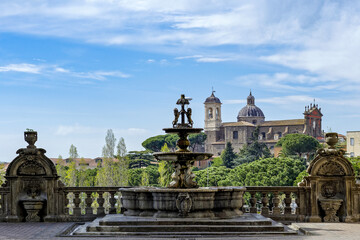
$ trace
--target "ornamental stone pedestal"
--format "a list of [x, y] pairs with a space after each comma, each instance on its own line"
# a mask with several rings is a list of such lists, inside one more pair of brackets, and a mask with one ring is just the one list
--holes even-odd
[[12, 222], [31, 221], [48, 221], [52, 222], [57, 221], [61, 221], [64, 216], [62, 209], [64, 196], [61, 190], [63, 186], [58, 177], [54, 163], [50, 159], [45, 156], [45, 150], [34, 145], [37, 140], [37, 132], [33, 131], [28, 131], [24, 133], [25, 140], [29, 144], [26, 148], [22, 148], [17, 151], [18, 156], [9, 164], [5, 175], [6, 181], [2, 186], [4, 189], [8, 189], [9, 193], [4, 198], [5, 203], [2, 210], [7, 215], [1, 218], [0, 221]]
[[307, 212], [305, 220], [309, 222], [332, 222], [336, 221], [345, 222], [352, 222], [356, 220], [353, 206], [355, 205], [354, 194], [357, 188], [355, 181], [354, 171], [352, 165], [344, 156], [345, 151], [341, 150], [335, 149], [335, 145], [338, 139], [338, 133], [327, 133], [325, 137], [328, 148], [318, 150], [316, 156], [307, 169], [309, 176], [305, 177], [301, 183], [299, 183], [299, 187], [304, 187], [306, 193], [307, 205], [306, 210]]

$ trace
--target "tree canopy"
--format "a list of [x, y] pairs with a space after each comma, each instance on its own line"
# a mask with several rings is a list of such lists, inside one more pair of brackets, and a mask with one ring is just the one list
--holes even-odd
[[[280, 158], [267, 158], [256, 160], [250, 163], [245, 163], [234, 168], [235, 169], [230, 169], [223, 166], [219, 167], [213, 167], [195, 172], [197, 181], [201, 187], [207, 186], [207, 175], [209, 177], [209, 186], [223, 186], [227, 185], [238, 186], [292, 186], [299, 173], [305, 170], [305, 166], [302, 161], [286, 157], [282, 157]], [[207, 170], [209, 174], [207, 174]]]
[[[177, 135], [173, 134], [167, 134], [163, 135], [159, 135], [151, 137], [145, 140], [142, 144], [143, 147], [148, 150], [155, 152], [160, 152], [165, 143], [166, 143], [168, 147], [171, 151], [175, 151], [176, 147], [176, 142], [177, 142], [179, 138]], [[190, 144], [190, 149], [194, 150], [197, 146], [200, 146], [204, 144], [207, 137], [205, 133], [201, 133], [197, 134], [190, 134], [188, 138], [189, 138]]]
[[258, 139], [259, 139], [259, 129], [257, 126], [254, 131], [251, 138], [251, 142], [250, 144], [246, 144], [241, 148], [239, 153], [238, 156], [239, 156], [235, 161], [235, 166], [239, 165], [243, 163], [248, 163], [257, 160], [261, 158], [267, 158], [271, 157], [271, 153], [265, 143], [260, 143]]
[[223, 163], [226, 167], [230, 168], [234, 167], [235, 163], [235, 160], [237, 157], [236, 153], [235, 153], [231, 143], [229, 142], [227, 142], [225, 148], [221, 154], [221, 158], [223, 162]]
[[306, 135], [297, 133], [293, 134], [289, 134], [281, 138], [276, 145], [277, 146], [281, 146], [282, 148], [282, 152], [285, 156], [289, 156], [296, 155], [300, 157], [304, 154], [308, 154], [315, 153], [316, 149], [320, 148], [320, 143], [316, 139], [311, 136]]

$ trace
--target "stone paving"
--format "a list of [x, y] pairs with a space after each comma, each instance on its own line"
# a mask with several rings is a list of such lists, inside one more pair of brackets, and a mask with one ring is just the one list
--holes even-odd
[[[352, 224], [348, 223], [295, 223], [294, 225], [304, 230], [305, 235], [291, 236], [256, 236], [246, 237], [210, 238], [193, 238], [189, 237], [179, 238], [167, 237], [158, 239], [178, 239], [186, 240], [200, 239], [202, 240], [219, 239], [273, 239], [309, 240], [314, 240], [327, 239], [325, 240], [335, 239], [339, 240], [344, 239], [360, 239], [360, 223], [356, 223]], [[100, 237], [95, 238], [83, 237], [58, 237], [57, 235], [61, 233], [74, 224], [72, 223], [0, 223], [0, 239], [53, 239], [62, 240], [73, 239], [71, 240], [80, 239], [84, 240], [97, 239], [104, 239]], [[131, 240], [142, 239], [156, 239], [151, 237], [143, 238], [131, 237]], [[115, 238], [106, 237], [105, 239], [119, 239], [119, 237]]]

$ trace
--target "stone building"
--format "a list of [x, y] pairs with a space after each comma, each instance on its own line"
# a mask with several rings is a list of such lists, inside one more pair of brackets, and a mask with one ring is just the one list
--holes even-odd
[[322, 123], [322, 116], [321, 109], [315, 103], [305, 107], [304, 118], [302, 119], [279, 120], [273, 121], [265, 121], [265, 116], [262, 110], [255, 105], [255, 98], [251, 92], [247, 98], [247, 105], [242, 108], [238, 113], [236, 122], [223, 122], [221, 115], [221, 101], [212, 92], [211, 96], [206, 99], [204, 103], [205, 107], [205, 125], [204, 130], [207, 135], [207, 139], [205, 145], [205, 151], [212, 153], [215, 155], [220, 155], [227, 142], [231, 142], [234, 149], [237, 153], [242, 146], [251, 142], [252, 133], [257, 126], [259, 129], [259, 140], [267, 145], [273, 154], [274, 152], [274, 147], [278, 140], [283, 136], [290, 133], [300, 133], [312, 136], [319, 140], [323, 140]]
[[347, 141], [347, 150], [348, 156], [352, 157], [356, 157], [360, 156], [360, 131], [347, 131], [347, 137], [346, 135]]

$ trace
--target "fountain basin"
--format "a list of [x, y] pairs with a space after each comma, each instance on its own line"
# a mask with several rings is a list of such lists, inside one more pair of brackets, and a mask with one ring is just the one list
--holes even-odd
[[42, 210], [44, 203], [44, 201], [42, 200], [38, 200], [34, 199], [32, 200], [23, 200], [21, 201], [27, 214], [26, 219], [25, 217], [26, 222], [40, 222], [41, 220], [40, 216], [38, 215], [41, 210]]
[[[139, 188], [120, 188], [119, 190], [122, 194], [122, 205], [125, 210], [124, 215], [127, 216], [146, 216], [160, 218], [230, 218], [242, 215], [243, 195], [246, 189], [245, 187], [220, 187], [198, 188], [181, 189], [175, 188], [137, 187]], [[142, 200], [146, 198], [146, 202]]]

